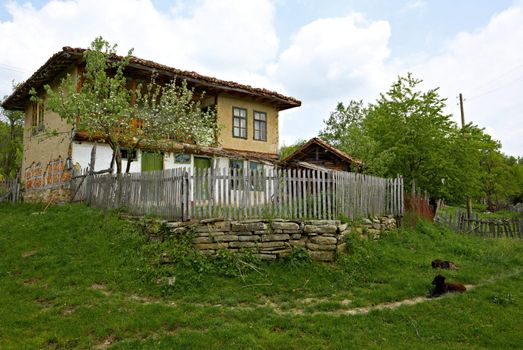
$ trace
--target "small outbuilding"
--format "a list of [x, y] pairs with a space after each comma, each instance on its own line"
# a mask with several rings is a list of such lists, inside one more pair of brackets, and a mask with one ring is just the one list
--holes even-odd
[[282, 160], [280, 164], [284, 167], [293, 168], [299, 168], [317, 170], [329, 170], [342, 171], [359, 172], [362, 165], [362, 162], [348, 155], [344, 152], [334, 147], [317, 137], [310, 140], [301, 146], [291, 154]]

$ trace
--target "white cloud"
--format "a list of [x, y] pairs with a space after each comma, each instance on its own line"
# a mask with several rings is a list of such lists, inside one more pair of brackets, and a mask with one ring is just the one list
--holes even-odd
[[465, 119], [487, 129], [495, 137], [502, 141], [504, 152], [514, 155], [523, 155], [523, 102], [521, 93], [523, 86], [523, 6], [514, 6], [493, 16], [485, 27], [473, 32], [461, 32], [447, 44], [442, 54], [431, 58], [415, 66], [402, 68], [413, 71], [417, 77], [424, 79], [427, 87], [441, 86], [441, 95], [448, 98], [448, 109], [454, 116], [455, 121], [459, 122], [459, 110], [456, 97], [461, 91], [465, 98]]
[[[186, 11], [182, 2], [170, 12], [161, 13], [147, 0], [113, 0], [109, 1], [95, 0], [57, 1], [53, 0], [38, 10], [29, 4], [21, 5], [9, 2], [7, 9], [12, 18], [8, 21], [0, 22], [0, 64], [13, 66], [29, 72], [34, 72], [52, 54], [65, 46], [87, 47], [94, 37], [101, 35], [109, 41], [118, 43], [120, 53], [134, 47], [137, 56], [183, 69], [194, 70], [202, 73], [228, 77], [233, 79], [236, 74], [241, 77], [250, 76], [264, 70], [265, 66], [277, 56], [278, 40], [273, 26], [274, 6], [267, 0], [255, 0], [251, 1], [231, 0], [217, 1], [205, 0], [192, 7], [190, 12]], [[0, 79], [20, 78], [11, 71], [0, 68]], [[0, 89], [4, 94], [10, 91], [3, 85]]]
[[[397, 75], [412, 71], [417, 78], [425, 79], [425, 87], [441, 87], [441, 94], [449, 99], [449, 110], [458, 120], [459, 110], [455, 104], [455, 97], [460, 91], [465, 95], [466, 119], [485, 127], [503, 142], [505, 152], [522, 156], [523, 144], [523, 103], [521, 96], [523, 83], [523, 2], [517, 2], [507, 10], [493, 16], [483, 29], [458, 34], [439, 50], [440, 54], [432, 57], [423, 52], [411, 52], [408, 57], [392, 57], [388, 44], [393, 31], [387, 21], [371, 20], [358, 13], [343, 14], [338, 17], [317, 19], [299, 28], [291, 38], [289, 46], [280, 50], [274, 22], [275, 6], [271, 0], [203, 0], [196, 2], [177, 0], [169, 11], [160, 12], [147, 0], [74, 0], [64, 1], [52, 0], [40, 9], [14, 3], [5, 5], [11, 18], [0, 23], [0, 96], [10, 92], [10, 81], [25, 79], [64, 45], [86, 47], [95, 36], [102, 35], [111, 42], [117, 42], [122, 52], [134, 46], [136, 55], [178, 68], [191, 70], [256, 86], [271, 88], [301, 99], [304, 106], [282, 113], [280, 137], [286, 143], [315, 135], [338, 101], [361, 99], [371, 103], [380, 93], [386, 91]], [[406, 4], [410, 9], [423, 7], [426, 1], [414, 0]]]
[[284, 82], [285, 86], [304, 99], [316, 99], [341, 96], [339, 94], [361, 94], [373, 83], [383, 70], [383, 61], [390, 55], [387, 46], [390, 35], [390, 27], [388, 22], [382, 21], [369, 22], [360, 14], [354, 13], [345, 17], [318, 19], [304, 26], [293, 36], [290, 46], [282, 52], [277, 62], [269, 68], [269, 75], [276, 80]]
[[460, 115], [456, 97], [461, 92], [465, 96], [465, 122], [471, 122], [485, 128], [488, 133], [502, 142], [504, 153], [523, 156], [523, 80], [523, 3], [519, 2], [501, 13], [494, 15], [484, 27], [472, 32], [463, 32], [450, 39], [440, 50], [440, 54], [430, 57], [423, 53], [410, 53], [408, 57], [388, 59], [388, 50], [390, 31], [388, 24], [380, 21], [372, 22], [365, 21], [360, 15], [350, 15], [346, 17], [317, 20], [301, 28], [294, 37], [289, 48], [284, 51], [276, 65], [270, 70], [272, 78], [282, 81], [287, 89], [305, 101], [302, 109], [285, 112], [283, 121], [282, 140], [287, 144], [297, 139], [311, 137], [321, 128], [322, 122], [335, 107], [336, 102], [362, 98], [368, 102], [373, 102], [380, 92], [385, 92], [397, 76], [413, 72], [416, 78], [424, 79], [423, 89], [439, 87], [441, 96], [448, 99], [448, 112], [452, 114], [455, 121], [460, 123]]
[[385, 21], [369, 21], [360, 13], [353, 13], [343, 17], [318, 19], [300, 28], [292, 37], [290, 46], [283, 51], [276, 62], [268, 68], [268, 74], [273, 81], [280, 82], [290, 94], [302, 99], [304, 105], [298, 110], [291, 110], [283, 114], [281, 139], [288, 144], [297, 139], [315, 136], [322, 126], [322, 120], [328, 117], [329, 111], [333, 110], [338, 101], [347, 101], [351, 99], [371, 99], [387, 79], [383, 76], [388, 76], [384, 62], [389, 56], [388, 42], [391, 34], [389, 23]]
[[402, 7], [401, 11], [406, 12], [406, 11], [415, 10], [421, 9], [426, 7], [427, 3], [426, 4], [426, 0], [410, 0]]

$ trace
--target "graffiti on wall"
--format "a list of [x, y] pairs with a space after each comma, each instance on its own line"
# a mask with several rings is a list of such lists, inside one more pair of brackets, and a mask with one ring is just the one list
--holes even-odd
[[50, 161], [48, 164], [44, 166], [39, 162], [31, 164], [25, 171], [25, 189], [36, 189], [53, 187], [57, 187], [67, 182], [71, 179], [71, 170], [69, 166], [69, 161], [60, 157]]

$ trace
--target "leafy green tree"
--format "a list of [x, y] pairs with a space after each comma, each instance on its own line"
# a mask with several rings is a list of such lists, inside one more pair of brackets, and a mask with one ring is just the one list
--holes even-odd
[[279, 159], [282, 160], [284, 159], [294, 152], [300, 147], [306, 143], [308, 141], [301, 139], [290, 145], [284, 145], [280, 147], [279, 152]]
[[130, 90], [124, 72], [131, 59], [133, 50], [129, 51], [126, 56], [120, 58], [116, 56], [116, 45], [112, 45], [99, 36], [91, 44], [89, 49], [84, 52], [85, 69], [81, 77], [68, 75], [62, 80], [58, 89], [54, 90], [48, 85], [45, 86], [47, 106], [79, 131], [87, 132], [91, 138], [101, 138], [112, 148], [117, 174], [122, 174], [122, 164], [121, 151], [122, 147], [147, 147], [156, 148], [164, 146], [169, 139], [180, 141], [180, 135], [184, 135], [183, 140], [189, 140], [196, 144], [210, 142], [216, 135], [216, 123], [214, 110], [201, 110], [201, 96], [196, 96], [193, 90], [188, 88], [185, 82], [178, 86], [174, 81], [164, 86], [158, 85], [153, 78], [142, 96], [142, 85]]
[[500, 143], [494, 140], [480, 128], [472, 124], [459, 128], [444, 111], [446, 101], [439, 96], [438, 89], [420, 90], [420, 81], [410, 74], [399, 78], [375, 103], [365, 106], [362, 101], [351, 101], [346, 105], [338, 103], [336, 109], [325, 122], [325, 128], [319, 133], [322, 138], [349, 154], [364, 161], [363, 172], [390, 177], [402, 174], [408, 186], [415, 181], [417, 187], [428, 191], [432, 197], [443, 198], [456, 203], [464, 203], [467, 198], [486, 199], [491, 210], [498, 201], [517, 200], [523, 193], [523, 166], [521, 160], [504, 156], [500, 151], [501, 147]]
[[20, 168], [21, 164], [23, 145], [22, 147], [24, 113], [20, 111], [13, 111], [5, 110], [0, 107], [0, 178], [11, 178], [15, 177], [17, 172]]
[[340, 101], [335, 110], [330, 115], [328, 119], [324, 120], [325, 128], [318, 134], [321, 138], [339, 149], [359, 160], [364, 160], [362, 172], [380, 175], [386, 174], [387, 166], [393, 156], [390, 152], [378, 152], [376, 143], [366, 132], [364, 125], [369, 113], [369, 108], [364, 106], [363, 100], [357, 101], [351, 100], [346, 106]]
[[450, 141], [449, 135], [456, 131], [456, 125], [450, 119], [449, 115], [444, 112], [445, 100], [439, 96], [438, 89], [431, 89], [427, 91], [419, 91], [419, 85], [422, 81], [414, 78], [410, 73], [405, 77], [400, 77], [391, 87], [387, 93], [381, 95], [375, 104], [371, 105], [363, 126], [365, 134], [375, 143], [374, 154], [388, 153], [387, 161], [384, 165], [384, 176], [390, 176], [403, 175], [408, 185], [414, 181], [418, 187], [429, 191], [433, 195], [442, 196], [442, 186], [449, 177], [448, 170], [452, 164], [452, 160], [448, 153]]
[[[206, 94], [196, 94], [194, 89], [189, 88], [185, 79], [179, 83], [174, 80], [164, 86], [157, 84], [154, 75], [145, 88], [145, 93], [138, 94], [136, 107], [134, 115], [140, 127], [134, 129], [128, 136], [132, 151], [141, 146], [151, 149], [163, 150], [170, 142], [191, 143], [199, 145], [211, 145], [216, 143], [219, 130], [214, 107], [202, 108], [202, 100]], [[126, 173], [130, 170], [131, 160], [127, 164]]]
[[523, 203], [523, 157], [522, 159], [521, 157], [516, 159], [514, 158], [510, 160], [513, 161], [513, 165], [514, 169], [513, 170], [515, 178], [515, 181], [517, 188], [516, 192], [511, 196], [512, 203], [516, 204], [519, 203]]
[[446, 177], [440, 191], [441, 197], [449, 199], [457, 203], [464, 203], [468, 197], [478, 199], [483, 198], [484, 194], [483, 184], [481, 179], [483, 170], [481, 164], [485, 154], [489, 152], [497, 151], [500, 147], [499, 143], [494, 140], [480, 128], [472, 124], [468, 124], [460, 129], [456, 127], [449, 133], [448, 138], [449, 142], [446, 150], [446, 154], [449, 160], [447, 163]]
[[496, 208], [498, 203], [503, 202], [507, 202], [513, 197], [517, 197], [521, 192], [521, 185], [521, 180], [516, 164], [515, 159], [510, 157], [505, 156], [496, 150], [491, 150], [485, 153], [481, 161], [483, 172], [481, 178], [484, 192], [487, 202], [488, 209], [493, 212]]

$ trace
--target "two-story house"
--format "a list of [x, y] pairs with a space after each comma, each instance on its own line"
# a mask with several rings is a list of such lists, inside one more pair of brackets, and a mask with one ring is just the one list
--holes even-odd
[[[123, 166], [125, 170], [127, 157], [133, 156], [135, 160], [131, 164], [131, 172], [186, 167], [192, 169], [198, 167], [259, 169], [264, 166], [270, 166], [277, 160], [278, 138], [278, 120], [280, 111], [300, 106], [299, 100], [272, 91], [201, 75], [195, 72], [183, 71], [147, 60], [133, 57], [125, 72], [131, 86], [135, 85], [137, 81], [147, 81], [153, 72], [157, 74], [159, 80], [186, 80], [189, 86], [197, 92], [205, 92], [204, 106], [214, 105], [217, 112], [217, 121], [221, 127], [217, 147], [199, 147], [187, 144], [176, 144], [160, 153], [141, 149], [132, 155], [123, 150]], [[5, 109], [25, 111], [23, 162], [22, 166], [23, 180], [28, 181], [36, 174], [41, 176], [54, 170], [49, 164], [54, 164], [58, 161], [70, 168], [74, 166], [84, 168], [89, 164], [93, 142], [81, 131], [73, 133], [73, 128], [56, 114], [45, 108], [45, 100], [44, 85], [57, 86], [62, 78], [68, 73], [77, 78], [83, 67], [83, 49], [64, 47], [61, 51], [55, 54], [26, 81], [18, 87], [2, 104]], [[113, 152], [108, 145], [102, 143], [97, 146], [95, 171], [109, 168]], [[31, 103], [29, 91], [35, 89], [44, 103]], [[59, 131], [56, 135], [50, 137], [45, 130]]]

